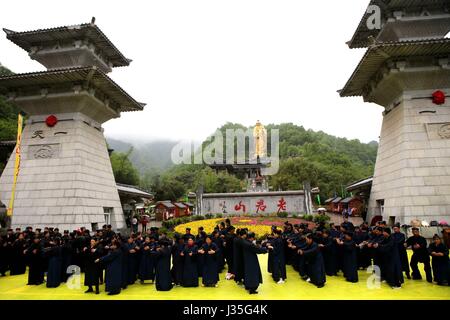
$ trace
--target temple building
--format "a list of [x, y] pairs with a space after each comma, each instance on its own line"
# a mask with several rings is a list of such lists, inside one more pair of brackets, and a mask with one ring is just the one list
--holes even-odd
[[[384, 107], [383, 118], [378, 152], [370, 194], [367, 217], [368, 222], [374, 217], [380, 217], [391, 224], [398, 222], [408, 224], [413, 219], [432, 221], [448, 220], [450, 213], [450, 40], [446, 35], [450, 30], [450, 2], [443, 0], [398, 0], [386, 1], [372, 0], [355, 33], [348, 44], [350, 48], [367, 48], [366, 52], [348, 81], [340, 92], [341, 97], [362, 96], [365, 102], [372, 102]], [[376, 25], [378, 19], [380, 24]]]
[[[20, 151], [21, 158], [11, 222], [11, 227], [25, 227], [29, 225], [36, 227], [52, 226], [72, 230], [83, 226], [89, 229], [109, 223], [115, 229], [125, 228], [125, 221], [102, 127], [103, 122], [120, 117], [120, 112], [139, 111], [145, 106], [131, 97], [106, 74], [116, 67], [128, 66], [131, 61], [120, 52], [97, 26], [93, 17], [91, 23], [21, 32], [4, 29], [8, 39], [28, 53], [30, 57], [46, 67], [47, 71], [18, 74], [0, 77], [0, 93], [22, 110], [27, 116], [22, 136]], [[15, 157], [13, 153], [0, 179], [0, 200], [7, 205], [12, 195]]]

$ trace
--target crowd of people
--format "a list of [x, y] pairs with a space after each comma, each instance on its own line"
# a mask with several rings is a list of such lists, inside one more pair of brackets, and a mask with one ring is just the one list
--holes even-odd
[[[219, 274], [226, 268], [226, 280], [233, 280], [251, 294], [255, 294], [263, 279], [257, 254], [268, 254], [267, 270], [277, 284], [283, 284], [287, 278], [286, 267], [290, 266], [298, 273], [300, 278], [320, 288], [324, 287], [327, 276], [338, 276], [341, 271], [346, 281], [358, 282], [358, 270], [378, 265], [381, 279], [394, 288], [401, 288], [405, 276], [409, 279], [423, 279], [417, 264], [423, 262], [426, 279], [430, 283], [434, 281], [439, 285], [449, 285], [450, 266], [447, 247], [439, 236], [435, 235], [429, 246], [416, 227], [412, 229], [413, 235], [407, 239], [398, 224], [391, 229], [383, 221], [370, 228], [366, 223], [356, 227], [346, 219], [341, 225], [319, 223], [311, 230], [308, 224], [293, 225], [287, 221], [281, 230], [273, 225], [271, 234], [257, 241], [255, 234], [246, 229], [236, 229], [226, 218], [208, 235], [201, 226], [195, 236], [188, 227], [185, 234], [176, 234], [171, 238], [154, 226], [145, 232], [134, 232], [126, 237], [114, 232], [109, 225], [92, 233], [84, 228], [70, 232], [66, 230], [61, 234], [58, 228], [8, 230], [6, 235], [0, 237], [0, 275], [5, 276], [8, 270], [10, 275], [25, 274], [28, 266], [28, 285], [39, 285], [45, 282], [47, 287], [54, 288], [67, 281], [76, 265], [84, 275], [84, 284], [87, 288], [86, 293], [99, 293], [101, 284], [105, 283], [105, 290], [110, 295], [118, 294], [129, 285], [151, 281], [159, 291], [170, 291], [174, 286], [197, 287], [201, 277], [201, 286], [216, 287], [219, 281]], [[407, 248], [411, 248], [413, 253], [409, 262]]]

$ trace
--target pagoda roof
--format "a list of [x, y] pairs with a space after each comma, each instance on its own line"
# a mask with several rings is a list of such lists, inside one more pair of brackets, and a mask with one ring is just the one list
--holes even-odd
[[364, 95], [364, 88], [388, 59], [398, 59], [417, 56], [441, 56], [445, 59], [450, 53], [450, 38], [441, 38], [443, 39], [416, 40], [375, 44], [369, 47], [365, 54], [343, 89], [338, 91], [341, 97], [345, 97], [360, 96]]
[[81, 40], [86, 39], [92, 42], [108, 59], [114, 67], [128, 66], [132, 60], [126, 58], [106, 36], [94, 22], [96, 20], [93, 18], [92, 22], [76, 25], [56, 27], [52, 28], [40, 29], [30, 31], [18, 32], [7, 29], [3, 29], [6, 34], [8, 39], [29, 53], [33, 47], [41, 45], [45, 43], [57, 43], [63, 41], [74, 39], [75, 40]]
[[69, 82], [76, 83], [88, 83], [99, 90], [120, 107], [118, 111], [122, 112], [143, 110], [145, 104], [138, 102], [134, 99], [110, 78], [96, 67], [80, 67], [76, 68], [71, 68], [57, 69], [46, 71], [0, 76], [0, 94], [6, 94], [7, 92], [28, 87], [41, 87], [61, 84]]
[[[382, 17], [386, 17], [387, 13], [399, 10], [403, 10], [406, 8], [425, 8], [428, 6], [440, 7], [445, 7], [449, 8], [450, 5], [448, 0], [370, 0], [368, 6], [376, 5], [380, 7]], [[370, 45], [370, 41], [369, 37], [377, 38], [378, 35], [383, 29], [374, 29], [372, 30], [368, 29], [366, 22], [373, 13], [371, 12], [367, 13], [367, 10], [366, 10], [351, 40], [347, 42], [348, 46], [351, 48], [362, 48]]]

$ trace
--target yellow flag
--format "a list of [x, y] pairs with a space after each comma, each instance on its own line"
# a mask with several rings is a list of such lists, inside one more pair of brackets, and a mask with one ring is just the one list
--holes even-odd
[[14, 204], [15, 192], [17, 180], [18, 174], [19, 176], [20, 160], [21, 140], [22, 134], [23, 118], [21, 114], [19, 114], [18, 117], [18, 124], [17, 137], [16, 146], [15, 159], [14, 172], [12, 190], [8, 208], [7, 211], [7, 216], [10, 216], [9, 217], [13, 215], [13, 210]]

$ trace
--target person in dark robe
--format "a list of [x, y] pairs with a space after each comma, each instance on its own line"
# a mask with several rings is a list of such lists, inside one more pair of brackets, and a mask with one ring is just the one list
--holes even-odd
[[436, 233], [433, 237], [433, 242], [428, 246], [428, 251], [431, 257], [432, 268], [433, 272], [434, 280], [438, 285], [450, 285], [450, 274], [449, 253], [448, 249], [439, 236]]
[[175, 237], [175, 242], [171, 249], [172, 253], [172, 258], [173, 264], [171, 272], [173, 281], [176, 287], [182, 284], [183, 275], [183, 271], [184, 257], [180, 255], [184, 250], [185, 245], [184, 240], [185, 239], [178, 234], [176, 234]]
[[61, 241], [63, 242], [61, 243], [62, 249], [62, 262], [61, 266], [62, 276], [62, 282], [66, 282], [69, 276], [70, 276], [67, 271], [68, 271], [68, 267], [72, 264], [72, 239], [70, 235], [68, 230], [64, 230], [63, 235]]
[[139, 267], [139, 278], [142, 285], [145, 280], [151, 280], [151, 283], [153, 283], [155, 279], [156, 256], [153, 254], [156, 249], [156, 245], [154, 237], [146, 236], [144, 242], [141, 246], [141, 254], [142, 254]]
[[398, 252], [397, 246], [394, 240], [391, 235], [391, 230], [387, 227], [383, 229], [383, 234], [384, 240], [380, 243], [374, 245], [375, 249], [379, 250], [381, 259], [380, 267], [383, 278], [393, 289], [397, 288], [401, 288], [401, 284], [404, 282], [403, 277], [400, 258]]
[[4, 237], [0, 235], [0, 275], [2, 276], [6, 276], [6, 272], [7, 272], [9, 268], [8, 263], [7, 251], [6, 247], [7, 247], [6, 239], [4, 239]]
[[159, 240], [159, 244], [156, 248], [152, 253], [156, 258], [156, 281], [155, 286], [157, 291], [167, 291], [171, 290], [173, 286], [172, 283], [172, 279], [170, 270], [171, 262], [171, 250], [170, 241], [166, 239]]
[[128, 240], [122, 239], [120, 238], [122, 237], [117, 237], [117, 239], [120, 245], [120, 249], [122, 253], [122, 264], [121, 262], [122, 270], [122, 274], [121, 278], [122, 284], [122, 289], [126, 289], [128, 285], [129, 267], [129, 257]]
[[84, 285], [88, 286], [88, 290], [84, 293], [89, 293], [94, 292], [93, 287], [95, 287], [95, 294], [99, 294], [99, 284], [101, 268], [100, 264], [95, 262], [95, 261], [103, 256], [102, 248], [97, 239], [93, 238], [90, 241], [90, 246], [83, 249], [84, 255], [85, 255], [84, 259], [85, 263], [85, 274]]
[[28, 285], [41, 285], [44, 281], [44, 271], [45, 273], [44, 265], [43, 248], [40, 240], [37, 234], [34, 238], [32, 243], [26, 251], [26, 253], [28, 260], [29, 267], [28, 278]]
[[304, 250], [307, 246], [306, 238], [303, 234], [303, 232], [300, 228], [298, 233], [297, 236], [288, 243], [288, 247], [292, 250], [295, 251], [295, 254], [293, 262], [294, 270], [296, 270], [299, 274], [302, 279], [307, 280], [308, 276], [306, 271], [305, 256], [299, 254], [299, 250]]
[[127, 245], [126, 245], [128, 252], [128, 271], [127, 275], [128, 283], [126, 284], [130, 285], [135, 283], [137, 278], [139, 267], [138, 260], [138, 256], [140, 248], [137, 244], [134, 238], [132, 236], [127, 239]]
[[353, 234], [350, 232], [344, 232], [344, 240], [336, 239], [337, 244], [343, 248], [343, 270], [344, 276], [347, 281], [354, 283], [358, 282], [358, 270], [357, 251], [357, 247], [353, 239]]
[[16, 275], [25, 274], [26, 270], [26, 256], [24, 253], [28, 245], [24, 235], [24, 233], [19, 233], [18, 237], [13, 244], [12, 248], [12, 252], [10, 266], [10, 275]]
[[62, 281], [61, 271], [61, 265], [62, 261], [61, 254], [62, 250], [61, 245], [61, 239], [57, 238], [49, 242], [48, 247], [44, 249], [44, 253], [48, 260], [47, 274], [46, 285], [49, 288], [55, 288], [59, 286]]
[[298, 254], [305, 257], [306, 274], [309, 277], [305, 280], [317, 286], [318, 289], [324, 287], [326, 280], [325, 269], [322, 255], [318, 246], [318, 244], [313, 241], [313, 235], [309, 233], [306, 237], [306, 248], [298, 250]]
[[118, 240], [114, 239], [111, 245], [109, 254], [100, 258], [96, 260], [96, 263], [101, 263], [106, 266], [105, 281], [105, 291], [108, 292], [108, 295], [115, 295], [120, 293], [123, 283], [122, 279], [123, 271], [122, 264], [123, 250], [121, 249], [121, 245]]
[[426, 274], [426, 278], [429, 283], [432, 283], [432, 275], [430, 261], [430, 257], [427, 248], [427, 242], [425, 238], [421, 236], [417, 227], [412, 228], [413, 236], [409, 237], [406, 242], [404, 247], [412, 247], [413, 253], [412, 258], [411, 256], [410, 266], [412, 270], [412, 280], [421, 280], [422, 277], [418, 268], [418, 263], [424, 263], [424, 270]]
[[271, 266], [272, 276], [273, 280], [279, 284], [284, 283], [287, 277], [286, 272], [285, 253], [285, 249], [283, 244], [283, 240], [281, 238], [282, 231], [277, 229], [273, 230], [273, 238], [266, 246], [269, 251], [272, 255]]
[[[361, 245], [366, 245], [370, 255], [373, 260], [373, 264], [376, 266], [380, 266], [381, 264], [382, 256], [381, 258], [381, 253], [380, 251], [375, 249], [376, 245], [381, 243], [384, 239], [383, 234], [383, 228], [378, 226], [373, 228], [368, 240]], [[383, 274], [381, 274], [381, 280], [385, 280], [383, 278]]]
[[16, 239], [15, 235], [14, 234], [13, 229], [9, 229], [8, 228], [7, 233], [4, 237], [3, 242], [3, 258], [1, 263], [3, 266], [1, 271], [3, 275], [9, 270], [10, 270], [11, 265], [13, 256], [13, 245]]
[[[205, 241], [206, 236], [206, 232], [205, 232], [203, 227], [199, 227], [197, 236], [195, 238], [195, 243], [198, 249], [200, 249], [203, 245]], [[201, 255], [197, 255], [197, 262], [198, 274], [201, 275], [203, 274], [204, 258], [204, 256], [200, 254]]]
[[368, 268], [371, 264], [372, 263], [371, 259], [370, 250], [366, 245], [369, 240], [369, 234], [367, 226], [363, 223], [359, 228], [359, 232], [357, 236], [359, 241], [355, 242], [358, 244], [358, 266], [359, 268], [364, 270]]
[[337, 276], [336, 247], [336, 243], [334, 239], [330, 236], [330, 232], [325, 229], [322, 233], [322, 240], [319, 245], [324, 261], [325, 271], [327, 276]]
[[233, 241], [233, 271], [234, 279], [237, 284], [242, 284], [244, 278], [245, 260], [243, 251], [242, 244], [247, 237], [247, 230], [243, 229], [238, 230], [238, 235]]
[[198, 251], [199, 256], [203, 256], [203, 262], [204, 264], [202, 270], [202, 285], [207, 287], [211, 287], [216, 286], [219, 280], [218, 269], [218, 253], [219, 249], [216, 244], [212, 240], [212, 236], [206, 236], [205, 242]]
[[191, 228], [186, 228], [185, 231], [185, 235], [184, 233], [183, 238], [185, 242], [186, 243], [187, 243], [189, 238], [195, 239], [195, 237], [192, 233], [191, 235]]
[[408, 258], [407, 251], [405, 247], [406, 238], [405, 234], [401, 232], [399, 223], [393, 227], [393, 231], [394, 231], [391, 235], [394, 241], [397, 248], [402, 268], [402, 270], [405, 274], [408, 279], [411, 279], [409, 263]]
[[233, 268], [233, 261], [234, 255], [233, 251], [234, 245], [234, 240], [236, 237], [235, 231], [235, 227], [233, 226], [229, 226], [226, 235], [225, 235], [223, 244], [224, 248], [224, 253], [227, 266], [227, 270], [226, 279], [229, 280], [233, 278], [234, 277]]
[[183, 270], [182, 287], [198, 287], [198, 272], [197, 261], [198, 249], [195, 244], [194, 239], [190, 237], [187, 242], [183, 251], [179, 254], [184, 258], [183, 265]]
[[251, 232], [247, 234], [245, 238], [241, 238], [240, 246], [243, 253], [244, 278], [244, 282], [245, 288], [251, 294], [258, 294], [257, 290], [259, 285], [263, 283], [262, 275], [258, 259], [257, 254], [263, 254], [267, 253], [267, 249], [256, 244], [255, 238], [255, 234]]
[[223, 243], [224, 241], [222, 237], [220, 236], [220, 232], [219, 230], [215, 230], [212, 234], [212, 239], [213, 241], [216, 245], [218, 249], [217, 254], [217, 265], [218, 273], [221, 273], [224, 268], [225, 264], [224, 249]]

